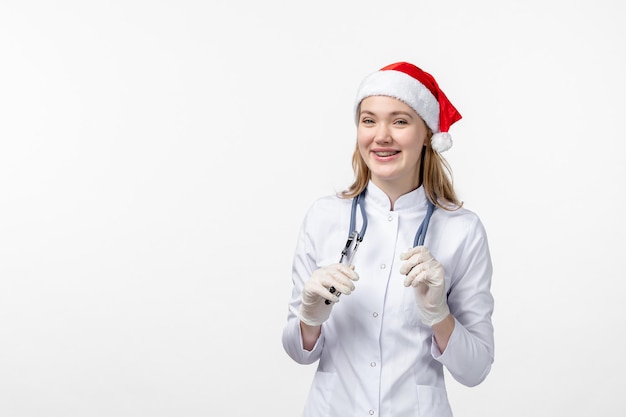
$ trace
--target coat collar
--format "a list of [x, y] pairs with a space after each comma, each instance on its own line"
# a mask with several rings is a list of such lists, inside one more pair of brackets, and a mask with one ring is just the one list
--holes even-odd
[[[394, 211], [413, 210], [420, 208], [426, 207], [428, 200], [423, 185], [418, 188], [399, 197], [395, 203], [394, 207]], [[389, 197], [377, 186], [370, 180], [368, 184], [365, 199], [367, 205], [376, 207], [384, 210], [389, 211], [390, 207]]]

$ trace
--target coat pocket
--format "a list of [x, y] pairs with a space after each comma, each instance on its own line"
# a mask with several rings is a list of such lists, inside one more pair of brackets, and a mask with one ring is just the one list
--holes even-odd
[[426, 385], [417, 385], [417, 395], [419, 407], [419, 417], [452, 417], [452, 413], [445, 389]]
[[305, 406], [304, 417], [317, 417], [329, 415], [329, 411], [332, 399], [332, 395], [336, 383], [337, 377], [336, 373], [316, 371], [308, 397]]

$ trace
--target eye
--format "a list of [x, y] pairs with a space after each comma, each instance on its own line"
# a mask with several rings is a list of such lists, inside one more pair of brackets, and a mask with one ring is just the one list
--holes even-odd
[[398, 119], [394, 121], [394, 124], [405, 125], [409, 124], [408, 123], [406, 120], [402, 119]]
[[366, 118], [368, 117], [364, 118], [361, 121], [362, 124], [373, 124], [374, 122], [375, 121], [371, 118]]

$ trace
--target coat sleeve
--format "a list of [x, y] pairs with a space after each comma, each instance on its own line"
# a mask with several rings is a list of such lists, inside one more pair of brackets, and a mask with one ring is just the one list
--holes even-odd
[[492, 264], [485, 230], [478, 217], [474, 218], [463, 246], [461, 245], [456, 264], [452, 267], [453, 274], [448, 294], [448, 304], [451, 312], [455, 319], [455, 327], [444, 352], [440, 352], [433, 339], [431, 351], [434, 358], [444, 365], [458, 382], [467, 386], [475, 386], [482, 382], [490, 372], [494, 357], [494, 332], [491, 319], [495, 302], [491, 293]]
[[304, 220], [300, 231], [293, 260], [292, 269], [292, 293], [288, 304], [287, 321], [283, 329], [282, 338], [283, 347], [287, 354], [296, 362], [302, 364], [310, 364], [318, 360], [321, 355], [322, 349], [324, 342], [324, 336], [323, 325], [321, 334], [312, 350], [308, 351], [303, 348], [303, 343], [300, 328], [299, 310], [301, 302], [301, 294], [305, 282], [316, 268], [316, 264], [314, 254], [314, 246], [312, 240], [307, 232], [307, 223], [310, 217], [308, 214]]

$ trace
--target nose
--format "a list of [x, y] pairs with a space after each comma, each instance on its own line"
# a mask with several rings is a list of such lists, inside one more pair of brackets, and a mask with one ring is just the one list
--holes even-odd
[[378, 143], [388, 143], [392, 141], [390, 130], [387, 124], [385, 123], [379, 123], [377, 127], [376, 135], [374, 140]]

